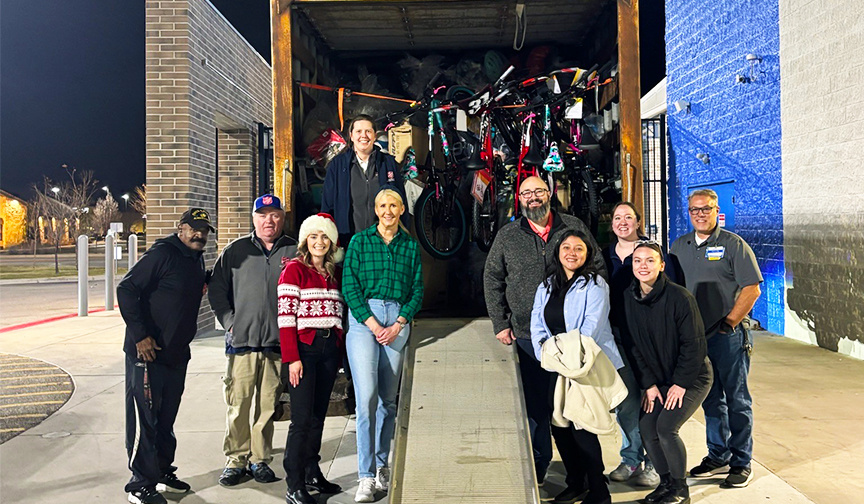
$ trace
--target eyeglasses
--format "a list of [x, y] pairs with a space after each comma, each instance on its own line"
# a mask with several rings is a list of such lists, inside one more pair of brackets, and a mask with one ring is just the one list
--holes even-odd
[[520, 197], [526, 199], [531, 197], [532, 195], [538, 197], [542, 197], [550, 191], [544, 188], [538, 188], [534, 190], [526, 190], [519, 193]]
[[713, 210], [717, 208], [716, 206], [706, 206], [704, 207], [689, 207], [688, 210], [691, 215], [706, 215], [710, 214]]

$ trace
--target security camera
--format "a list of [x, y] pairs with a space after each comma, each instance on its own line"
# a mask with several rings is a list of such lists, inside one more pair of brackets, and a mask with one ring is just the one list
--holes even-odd
[[737, 74], [736, 73], [735, 79], [735, 83], [738, 84], [742, 84], [747, 83], [749, 82], [749, 78], [743, 75]]
[[672, 103], [677, 113], [678, 112], [685, 111], [689, 112], [690, 108], [690, 103], [686, 101], [682, 100], [679, 100]]

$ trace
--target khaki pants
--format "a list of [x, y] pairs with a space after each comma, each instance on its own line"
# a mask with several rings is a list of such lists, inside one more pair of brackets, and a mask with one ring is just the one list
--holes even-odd
[[275, 408], [276, 402], [282, 391], [282, 385], [280, 377], [281, 367], [281, 355], [274, 352], [247, 352], [240, 354], [228, 354], [226, 374], [223, 379], [225, 399], [227, 406], [227, 427], [223, 445], [223, 450], [227, 458], [226, 467], [235, 468], [243, 468], [249, 463], [270, 463], [272, 459], [271, 455]]

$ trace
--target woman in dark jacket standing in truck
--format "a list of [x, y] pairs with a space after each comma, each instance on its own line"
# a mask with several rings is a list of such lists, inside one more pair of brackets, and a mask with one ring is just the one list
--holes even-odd
[[685, 288], [670, 282], [664, 272], [665, 264], [660, 246], [651, 242], [643, 242], [636, 246], [632, 255], [634, 281], [624, 300], [627, 325], [633, 340], [634, 372], [642, 390], [642, 413], [640, 428], [644, 446], [662, 480], [658, 488], [645, 497], [645, 503], [688, 504], [690, 499], [685, 477], [686, 449], [677, 431], [690, 418], [706, 397], [713, 380], [712, 368], [707, 357], [707, 347], [702, 320], [695, 299]]

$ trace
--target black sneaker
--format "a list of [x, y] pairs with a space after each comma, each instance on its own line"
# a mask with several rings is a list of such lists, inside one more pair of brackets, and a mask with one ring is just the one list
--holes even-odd
[[554, 504], [571, 504], [586, 497], [589, 492], [587, 487], [579, 486], [568, 486], [567, 488], [556, 496], [553, 501]]
[[742, 488], [747, 487], [753, 478], [753, 475], [750, 467], [734, 466], [730, 468], [729, 473], [722, 485], [725, 488]]
[[714, 475], [729, 472], [729, 467], [727, 463], [718, 462], [706, 456], [699, 465], [692, 468], [689, 472], [691, 477], [700, 478], [710, 477]]
[[190, 485], [183, 481], [178, 479], [176, 475], [172, 472], [164, 475], [156, 485], [156, 489], [158, 492], [181, 493], [185, 493], [192, 489]]
[[135, 490], [128, 493], [128, 501], [133, 504], [167, 504], [167, 500], [158, 492], [156, 491], [155, 487], [146, 487], [146, 488]]
[[263, 483], [269, 483], [279, 481], [279, 479], [268, 465], [267, 463], [262, 462], [257, 464], [249, 463], [248, 472], [254, 478], [256, 482]]
[[229, 487], [238, 485], [242, 480], [246, 473], [246, 470], [243, 468], [225, 468], [220, 476], [218, 481], [221, 486]]
[[322, 494], [334, 494], [339, 493], [343, 490], [340, 485], [330, 482], [321, 474], [305, 478], [305, 484], [307, 488], [311, 488]]

